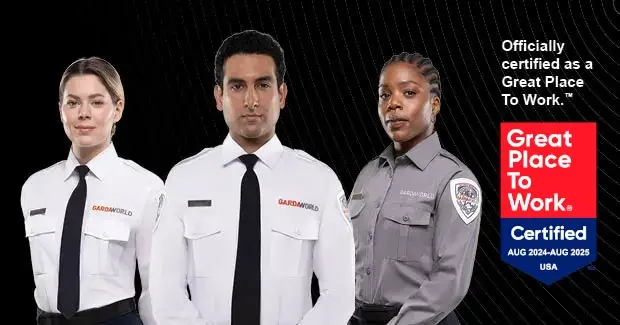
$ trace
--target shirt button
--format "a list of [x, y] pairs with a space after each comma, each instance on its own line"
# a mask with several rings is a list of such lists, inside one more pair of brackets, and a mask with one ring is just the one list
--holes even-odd
[[408, 222], [409, 221], [409, 217], [408, 216], [404, 216], [402, 219], [403, 221]]
[[296, 229], [295, 232], [295, 234], [299, 236], [301, 233], [299, 229]]
[[366, 269], [366, 274], [369, 275], [371, 274], [371, 268], [369, 267], [367, 268]]
[[380, 201], [376, 201], [375, 206], [377, 208], [381, 207], [380, 206]]
[[370, 240], [372, 240], [373, 236], [372, 232], [371, 233], [370, 232], [368, 236]]

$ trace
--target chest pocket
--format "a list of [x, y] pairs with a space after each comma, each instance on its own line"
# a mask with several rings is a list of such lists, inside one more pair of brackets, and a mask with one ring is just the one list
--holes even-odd
[[30, 216], [25, 219], [25, 228], [26, 236], [29, 240], [31, 259], [34, 276], [49, 273], [54, 269], [58, 259], [56, 240], [56, 231], [55, 218], [48, 215], [41, 215], [39, 216]]
[[271, 219], [270, 254], [270, 263], [272, 271], [279, 276], [295, 277], [306, 276], [312, 272], [313, 252], [314, 244], [319, 237], [319, 217], [318, 213], [300, 213], [290, 212], [287, 214], [277, 214]]
[[209, 277], [222, 273], [226, 253], [221, 220], [213, 212], [210, 207], [192, 207], [187, 209], [183, 217], [184, 231], [184, 236], [187, 242], [189, 255], [189, 270], [190, 276], [197, 277]]
[[433, 229], [432, 224], [431, 211], [422, 207], [410, 205], [391, 205], [385, 211], [384, 215], [388, 236], [393, 239], [389, 241], [392, 247], [388, 247], [388, 257], [402, 261], [418, 261], [422, 255], [431, 253], [432, 247], [432, 241]]
[[363, 218], [359, 218], [366, 204], [364, 199], [360, 199], [350, 200], [350, 201], [348, 206], [353, 228], [354, 232], [355, 240], [355, 245], [356, 251], [359, 246], [360, 242], [360, 235], [364, 230], [363, 222]]
[[85, 221], [85, 232], [82, 257], [83, 262], [82, 267], [87, 274], [96, 275], [114, 276], [119, 274], [119, 271], [122, 266], [123, 255], [126, 251], [131, 231], [131, 225], [126, 221], [117, 217], [106, 217], [99, 215], [91, 216]]

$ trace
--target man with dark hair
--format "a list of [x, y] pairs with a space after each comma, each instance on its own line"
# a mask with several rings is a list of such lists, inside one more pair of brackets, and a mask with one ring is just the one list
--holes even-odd
[[[218, 110], [222, 111], [230, 132], [221, 145], [206, 149], [174, 166], [166, 179], [167, 198], [154, 231], [151, 278], [153, 311], [158, 324], [346, 324], [354, 309], [354, 241], [349, 216], [344, 204], [346, 200], [340, 181], [331, 168], [304, 152], [283, 146], [275, 133], [275, 127], [287, 96], [284, 56], [280, 45], [269, 35], [251, 30], [235, 34], [225, 40], [216, 54], [214, 94]], [[311, 281], [313, 273], [317, 276], [321, 290], [319, 299], [313, 307], [311, 296]], [[187, 296], [187, 285], [191, 294], [191, 301]]]

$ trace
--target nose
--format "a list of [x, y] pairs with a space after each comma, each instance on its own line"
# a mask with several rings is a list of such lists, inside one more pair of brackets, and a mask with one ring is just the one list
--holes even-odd
[[80, 105], [79, 107], [78, 114], [78, 118], [81, 120], [87, 119], [91, 118], [91, 109], [89, 105]]
[[387, 106], [388, 110], [392, 110], [401, 109], [402, 107], [402, 102], [400, 96], [395, 94], [392, 94], [390, 97], [389, 101]]
[[245, 98], [244, 102], [244, 106], [249, 109], [255, 109], [258, 105], [258, 95], [256, 91], [253, 87], [248, 87]]

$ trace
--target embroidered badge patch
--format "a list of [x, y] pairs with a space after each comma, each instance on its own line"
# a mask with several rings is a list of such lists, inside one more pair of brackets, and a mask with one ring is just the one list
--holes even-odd
[[346, 217], [347, 216], [349, 215], [348, 205], [348, 202], [346, 196], [344, 192], [340, 192], [339, 199], [340, 208]]
[[158, 203], [156, 215], [155, 224], [153, 230], [154, 228], [153, 232], [158, 227], [160, 219], [160, 217], [163, 211], [163, 209], [165, 198], [165, 194], [163, 193], [161, 193], [158, 198]]
[[348, 201], [344, 192], [342, 190], [338, 192], [337, 197], [337, 201], [340, 211], [341, 211], [341, 215], [344, 219], [350, 231], [353, 231], [352, 223], [350, 217], [348, 207]]
[[480, 214], [481, 202], [481, 191], [478, 184], [470, 179], [464, 178], [458, 178], [450, 181], [450, 189], [452, 201], [455, 208], [461, 219], [467, 224], [471, 223]]

